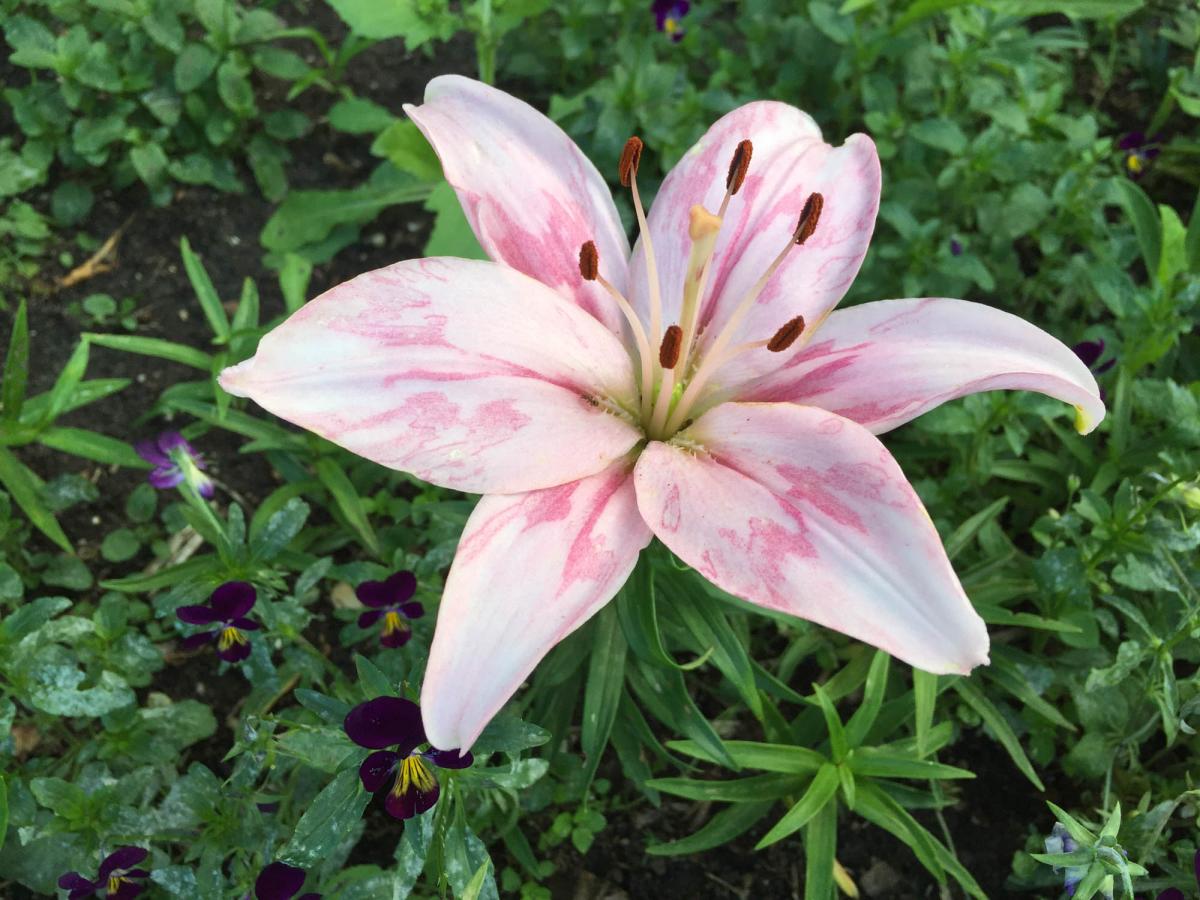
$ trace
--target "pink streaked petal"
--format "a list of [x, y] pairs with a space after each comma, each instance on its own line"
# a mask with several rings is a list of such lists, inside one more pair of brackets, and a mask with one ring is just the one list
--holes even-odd
[[987, 660], [988, 637], [983, 623], [962, 590], [929, 517], [889, 451], [863, 427], [829, 412], [795, 405], [727, 403], [708, 412], [682, 435], [704, 449], [697, 453], [659, 442], [648, 445], [634, 471], [639, 507], [653, 531], [673, 552], [724, 590], [762, 606], [805, 618], [872, 644], [917, 667], [936, 673], [964, 673]]
[[1033, 390], [1074, 405], [1078, 430], [1086, 434], [1104, 418], [1105, 410], [1095, 378], [1073, 351], [1053, 336], [1021, 318], [986, 305], [953, 299], [900, 299], [869, 303], [833, 312], [808, 344], [770, 374], [738, 390], [739, 400], [782, 401], [818, 406], [856, 421], [877, 434], [888, 431], [945, 402], [972, 393], [1002, 389]]
[[551, 648], [606, 604], [625, 581], [651, 536], [638, 511], [629, 463], [622, 460], [596, 475], [557, 487], [519, 495], [483, 497], [469, 519], [446, 582], [420, 700], [427, 734], [433, 746], [469, 749], [482, 730]]
[[626, 418], [605, 410], [632, 407], [636, 396], [630, 358], [619, 339], [593, 318], [533, 279], [496, 263], [448, 258], [409, 260], [359, 276], [317, 297], [262, 339], [255, 357], [221, 373], [221, 386], [368, 459], [443, 486], [474, 492], [512, 493], [560, 484], [600, 471], [635, 445], [641, 434]]
[[525, 102], [495, 88], [461, 76], [449, 75], [433, 79], [426, 88], [424, 105], [403, 108], [437, 151], [446, 177], [455, 190], [480, 243], [489, 256], [547, 284], [618, 333], [622, 321], [618, 310], [600, 286], [580, 279], [577, 255], [582, 244], [593, 239], [600, 253], [602, 274], [622, 291], [626, 285], [629, 245], [609, 190], [599, 172], [561, 128]]
[[[745, 183], [732, 199], [717, 242], [700, 318], [702, 347], [710, 344], [742, 299], [788, 243], [810, 194], [821, 193], [825, 203], [815, 232], [801, 247], [793, 247], [735, 333], [735, 343], [768, 339], [786, 322], [800, 314], [811, 324], [818, 322], [838, 303], [855, 278], [867, 250], [878, 210], [881, 181], [879, 160], [872, 140], [863, 134], [852, 135], [838, 148], [822, 142], [819, 130], [808, 115], [783, 103], [757, 102], [741, 108], [720, 119], [672, 171], [655, 201], [649, 218], [664, 291], [664, 321], [676, 320], [682, 289], [690, 243], [687, 233], [688, 209], [699, 201], [716, 213], [724, 193], [728, 164], [738, 140], [749, 138], [755, 146]], [[778, 364], [768, 351], [740, 355], [713, 378], [716, 385], [745, 381]], [[641, 247], [634, 248], [631, 284], [640, 310], [646, 308]]]

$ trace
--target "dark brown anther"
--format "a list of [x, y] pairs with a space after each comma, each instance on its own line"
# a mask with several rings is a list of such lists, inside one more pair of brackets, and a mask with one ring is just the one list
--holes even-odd
[[726, 186], [730, 194], [736, 194], [744, 181], [750, 162], [753, 150], [751, 141], [747, 139], [739, 142], [732, 157], [727, 177]]
[[814, 233], [823, 209], [823, 195], [819, 193], [814, 193], [809, 195], [805, 203], [794, 234], [794, 242], [798, 245], [803, 245], [808, 238]]
[[678, 363], [682, 347], [682, 328], [678, 325], [671, 325], [666, 330], [660, 347], [659, 360], [663, 369], [673, 369]]
[[783, 325], [767, 343], [767, 350], [777, 353], [784, 351], [791, 347], [802, 334], [805, 327], [805, 321], [803, 316], [797, 316]]
[[619, 163], [619, 179], [622, 187], [629, 187], [632, 178], [636, 176], [644, 144], [638, 136], [632, 136], [627, 141], [623, 149]]
[[579, 267], [581, 276], [587, 281], [594, 281], [598, 276], [598, 252], [593, 241], [589, 240], [581, 246], [579, 254]]

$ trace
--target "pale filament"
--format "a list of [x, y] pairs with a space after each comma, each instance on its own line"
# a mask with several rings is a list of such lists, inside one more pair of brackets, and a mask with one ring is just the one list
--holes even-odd
[[642, 420], [646, 421], [650, 412], [650, 400], [654, 379], [654, 359], [648, 339], [641, 321], [624, 296], [609, 282], [601, 276], [597, 275], [595, 280], [610, 294], [627, 320], [637, 346], [641, 369], [640, 411]]

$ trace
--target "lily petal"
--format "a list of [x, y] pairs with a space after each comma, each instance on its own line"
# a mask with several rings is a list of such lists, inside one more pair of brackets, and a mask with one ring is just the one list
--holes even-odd
[[[837, 149], [822, 141], [820, 130], [807, 114], [782, 102], [759, 101], [738, 108], [717, 121], [671, 171], [655, 199], [648, 219], [662, 285], [665, 322], [677, 321], [691, 243], [688, 236], [690, 206], [700, 202], [711, 212], [717, 212], [724, 196], [729, 162], [740, 139], [751, 139], [754, 150], [742, 189], [732, 198], [717, 241], [700, 318], [704, 331], [701, 342], [711, 341], [738, 304], [790, 240], [809, 194], [821, 192], [825, 203], [815, 233], [800, 247], [793, 247], [737, 330], [738, 340], [767, 340], [786, 322], [800, 314], [812, 325], [836, 306], [856, 276], [872, 234], [879, 203], [881, 174], [874, 144], [865, 134], [852, 135]], [[716, 381], [744, 380], [779, 363], [765, 352], [739, 356]], [[646, 310], [644, 252], [639, 244], [632, 255], [631, 284], [639, 309]]]
[[617, 336], [537, 281], [497, 263], [449, 258], [408, 260], [358, 277], [317, 297], [262, 339], [255, 357], [223, 372], [219, 381], [231, 394], [250, 397], [270, 411], [371, 460], [445, 487], [480, 493], [513, 493], [561, 484], [599, 471], [631, 449], [641, 434], [618, 410], [633, 407], [636, 395], [630, 358]]
[[1077, 429], [1086, 434], [1104, 418], [1105, 410], [1094, 375], [1072, 350], [1045, 331], [1016, 316], [982, 304], [952, 299], [904, 299], [872, 302], [833, 312], [807, 346], [793, 355], [779, 370], [738, 391], [739, 399], [757, 401], [785, 401], [818, 406], [855, 421], [877, 434], [890, 430], [943, 403], [968, 394], [999, 389], [1034, 390], [1075, 405]]
[[453, 74], [433, 79], [426, 88], [424, 105], [403, 108], [433, 146], [483, 249], [489, 256], [549, 285], [619, 334], [621, 315], [602, 288], [579, 277], [578, 255], [581, 244], [594, 239], [599, 251], [605, 277], [622, 291], [626, 285], [629, 244], [608, 187], [596, 168], [559, 126], [525, 102], [481, 82]]
[[805, 618], [872, 644], [919, 668], [936, 673], [964, 673], [987, 660], [988, 637], [984, 625], [963, 592], [928, 515], [890, 453], [875, 437], [856, 423], [821, 410], [789, 404], [728, 403], [711, 410], [681, 435], [702, 453], [659, 442], [650, 444], [637, 462], [635, 478], [639, 507], [655, 534], [683, 560], [726, 591], [760, 605]]
[[422, 692], [422, 709], [428, 739], [436, 747], [469, 749], [488, 722], [553, 646], [577, 628], [612, 598], [628, 576], [651, 536], [638, 511], [628, 462], [622, 460], [596, 475], [557, 487], [519, 495], [483, 497], [469, 519], [445, 585]]

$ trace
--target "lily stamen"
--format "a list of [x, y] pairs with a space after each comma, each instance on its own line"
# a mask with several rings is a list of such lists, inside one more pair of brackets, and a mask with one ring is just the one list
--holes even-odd
[[650, 303], [650, 343], [657, 343], [661, 334], [662, 310], [660, 287], [652, 240], [637, 185], [636, 176], [644, 144], [638, 136], [632, 136], [627, 141], [622, 153], [619, 165], [619, 176], [621, 184], [631, 189], [633, 203], [638, 222], [640, 234], [644, 244]]
[[598, 251], [593, 241], [587, 241], [581, 246], [579, 260], [581, 277], [589, 281], [595, 281], [610, 294], [625, 318], [631, 330], [638, 349], [642, 376], [640, 406], [643, 419], [649, 414], [653, 384], [653, 357], [651, 353], [651, 346], [641, 321], [626, 298], [609, 282], [599, 274], [599, 264]]
[[690, 381], [667, 424], [667, 433], [673, 433], [689, 412], [713, 373], [730, 357], [726, 350], [742, 321], [752, 308], [763, 290], [794, 246], [802, 246], [814, 232], [823, 209], [823, 195], [814, 192], [806, 200], [792, 237], [761, 276], [739, 302], [708, 350]]

